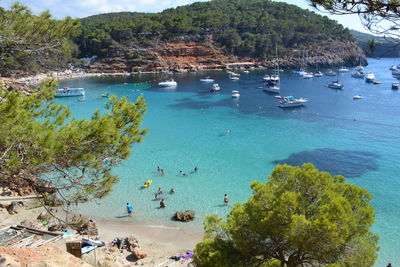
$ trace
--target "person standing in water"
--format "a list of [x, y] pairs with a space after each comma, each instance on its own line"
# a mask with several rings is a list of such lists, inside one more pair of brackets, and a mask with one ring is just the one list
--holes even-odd
[[160, 203], [160, 208], [165, 208], [165, 206], [164, 199], [162, 199]]
[[224, 203], [227, 204], [228, 204], [228, 200], [229, 202], [227, 194], [224, 194]]
[[127, 211], [129, 216], [132, 216], [132, 213], [133, 209], [132, 204], [131, 206], [128, 202], [126, 207], [127, 209]]

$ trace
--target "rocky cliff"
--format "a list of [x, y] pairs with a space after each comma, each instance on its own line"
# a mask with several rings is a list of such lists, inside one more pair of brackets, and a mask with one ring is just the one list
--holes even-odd
[[[226, 51], [211, 40], [199, 41], [200, 42], [179, 40], [160, 43], [145, 48], [134, 46], [130, 47], [128, 46], [115, 48], [111, 51], [109, 56], [97, 59], [90, 67], [91, 71], [103, 73], [123, 73], [173, 71], [186, 71], [210, 69], [244, 68], [257, 67], [273, 67], [275, 59], [267, 60], [258, 60], [230, 55]], [[331, 39], [326, 39], [315, 43], [311, 43], [303, 48], [307, 51], [307, 62], [308, 66], [330, 67], [331, 66], [354, 66], [359, 64], [360, 56], [365, 65], [367, 62], [362, 51], [355, 42], [349, 41], [339, 41]], [[280, 64], [282, 68], [298, 68], [302, 63], [302, 57], [303, 49], [291, 49], [280, 55]]]

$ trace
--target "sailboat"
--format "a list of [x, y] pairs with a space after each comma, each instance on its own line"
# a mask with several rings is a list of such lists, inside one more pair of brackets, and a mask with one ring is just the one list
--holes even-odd
[[333, 81], [327, 84], [327, 87], [334, 89], [342, 89], [344, 85], [340, 83], [339, 82], [339, 73], [337, 73], [337, 80], [335, 81]]
[[266, 92], [275, 93], [280, 93], [280, 78], [279, 73], [280, 75], [279, 62], [278, 53], [276, 47], [276, 59], [275, 70], [276, 74], [270, 76], [270, 78], [266, 84], [266, 86], [263, 90]]
[[322, 77], [323, 75], [324, 74], [320, 71], [319, 70], [318, 66], [318, 62], [316, 63], [316, 67], [317, 71], [314, 73], [314, 77]]
[[305, 52], [304, 65], [304, 73], [302, 74], [302, 78], [304, 79], [308, 79], [313, 78], [314, 74], [313, 76], [313, 73], [309, 72], [307, 72], [307, 55]]

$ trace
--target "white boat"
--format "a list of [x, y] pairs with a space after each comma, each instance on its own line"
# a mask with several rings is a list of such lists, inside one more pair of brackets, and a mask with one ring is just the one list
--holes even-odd
[[177, 82], [173, 79], [170, 79], [168, 80], [163, 81], [157, 84], [160, 86], [163, 87], [172, 87], [177, 86]]
[[327, 87], [334, 89], [342, 89], [344, 85], [340, 83], [337, 81], [333, 81], [329, 83], [328, 82]]
[[350, 70], [348, 68], [342, 67], [337, 71], [342, 72], [347, 72]]
[[396, 81], [395, 80], [392, 84], [391, 89], [396, 90], [398, 90], [400, 87], [400, 83]]
[[374, 73], [373, 72], [369, 72], [367, 76], [366, 77], [366, 82], [369, 83], [373, 83], [375, 79]]
[[325, 75], [330, 76], [336, 76], [336, 72], [335, 72], [331, 70], [329, 70], [329, 71], [325, 73]]
[[296, 99], [295, 99], [291, 97], [286, 97], [281, 101], [280, 102], [279, 107], [283, 108], [298, 107], [303, 106], [308, 100], [304, 98]]
[[244, 70], [246, 71], [242, 71], [247, 74], [251, 72], [247, 70]]
[[279, 73], [280, 75], [279, 63], [279, 59], [277, 49], [276, 50], [275, 72], [276, 74], [271, 75], [270, 78], [265, 85], [265, 88], [262, 89], [266, 92], [275, 93], [280, 93], [280, 78]]
[[267, 82], [270, 81], [271, 77], [268, 75], [264, 75], [263, 77], [263, 81]]
[[392, 65], [389, 69], [389, 70], [394, 71], [397, 69], [395, 65]]
[[363, 72], [364, 70], [364, 68], [361, 64], [356, 67], [356, 71]]
[[208, 77], [200, 79], [201, 82], [214, 82], [214, 79], [209, 78], [211, 77]]
[[229, 79], [233, 80], [237, 80], [241, 79], [237, 76], [231, 75], [230, 74]]
[[64, 88], [56, 90], [55, 97], [70, 97], [79, 96], [83, 96], [85, 95], [85, 91], [84, 88], [74, 88], [64, 87]]
[[354, 78], [364, 78], [365, 76], [365, 74], [364, 73], [360, 71], [357, 71], [353, 73], [350, 75]]
[[314, 73], [314, 77], [322, 77], [323, 75], [324, 74], [320, 71], [318, 71]]
[[232, 93], [232, 98], [239, 98], [240, 96], [239, 91], [235, 90], [233, 90]]
[[221, 89], [218, 83], [214, 83], [211, 90], [213, 92], [217, 92], [221, 90]]
[[376, 80], [375, 81], [374, 79], [373, 84], [377, 84], [375, 85], [380, 84], [383, 82]]
[[360, 95], [355, 95], [354, 97], [353, 95], [353, 100], [363, 99], [362, 98], [362, 96]]
[[314, 77], [313, 73], [307, 72], [305, 72], [301, 77], [304, 79], [309, 79]]

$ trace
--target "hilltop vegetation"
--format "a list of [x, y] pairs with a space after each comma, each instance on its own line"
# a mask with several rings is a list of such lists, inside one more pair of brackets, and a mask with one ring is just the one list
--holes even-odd
[[226, 52], [237, 56], [264, 59], [274, 55], [275, 44], [279, 47], [280, 53], [284, 54], [292, 49], [305, 47], [319, 40], [336, 39], [343, 41], [354, 41], [348, 30], [334, 21], [293, 5], [265, 0], [215, 0], [208, 2], [201, 2], [166, 10], [160, 13], [154, 14], [122, 12], [97, 15], [81, 19], [82, 32], [74, 41], [80, 46], [81, 56], [91, 56], [96, 55], [100, 57], [108, 56], [111, 50], [123, 46], [131, 46], [148, 47], [160, 42], [179, 39], [199, 41], [210, 38], [218, 45], [224, 48]]

